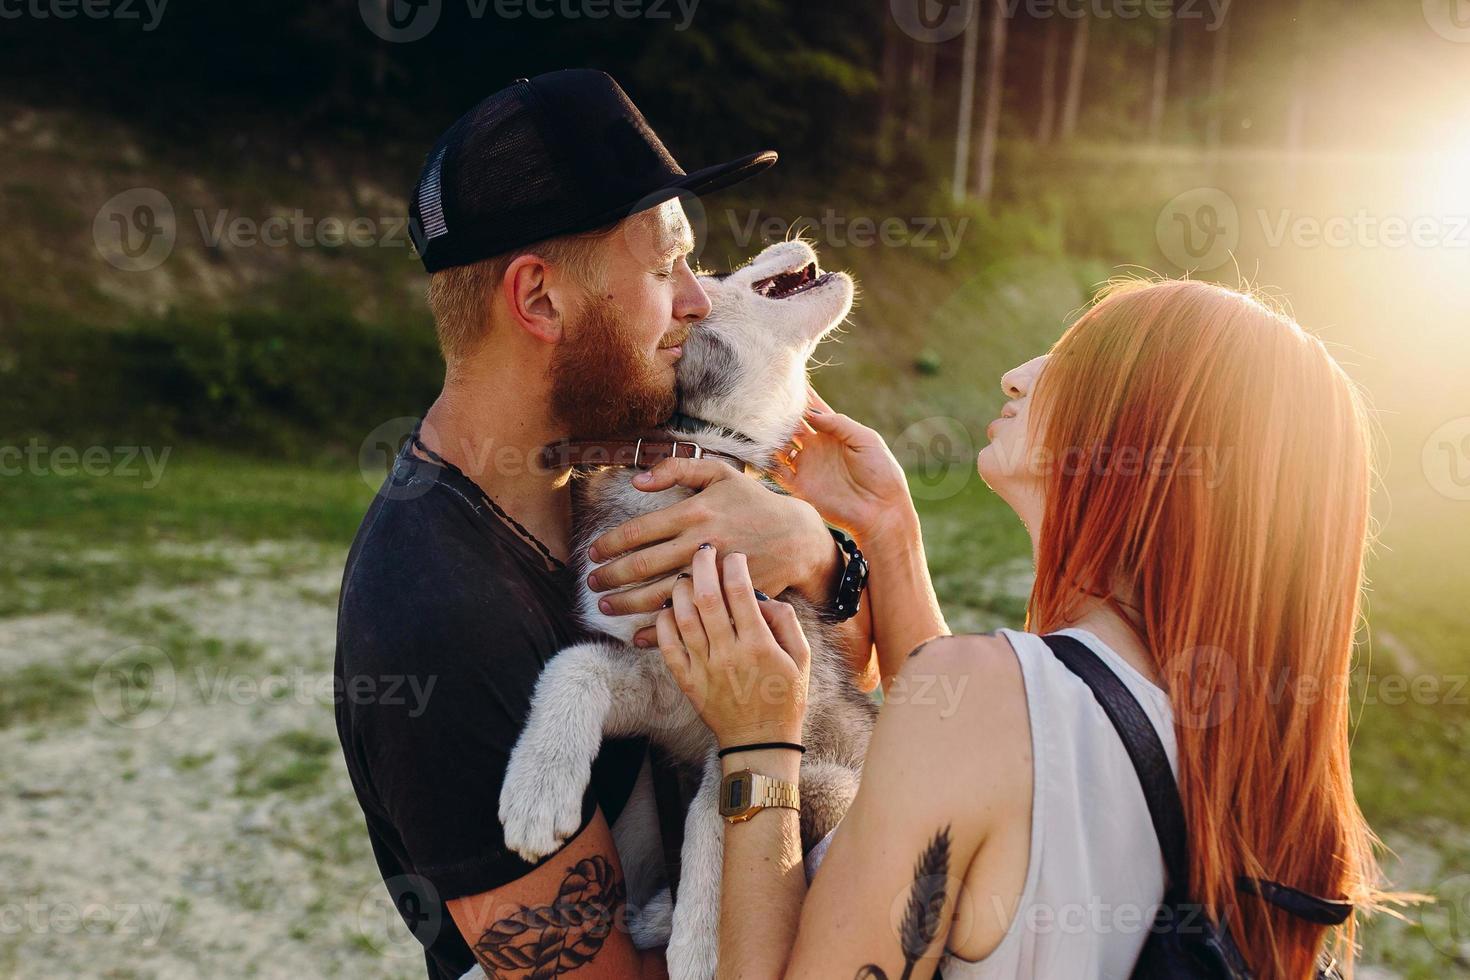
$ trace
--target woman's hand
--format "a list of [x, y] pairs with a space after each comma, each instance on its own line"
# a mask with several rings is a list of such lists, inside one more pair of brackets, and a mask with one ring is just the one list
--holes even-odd
[[656, 625], [660, 649], [673, 676], [722, 747], [768, 741], [800, 742], [807, 695], [811, 653], [791, 605], [756, 595], [744, 554], [730, 553], [724, 559], [722, 576], [713, 546], [703, 544], [694, 555], [691, 577], [680, 578], [673, 591], [672, 608], [661, 612]]
[[814, 389], [809, 389], [809, 404], [803, 431], [793, 438], [794, 456], [778, 462], [771, 474], [784, 489], [811, 504], [828, 523], [842, 528], [863, 543], [894, 521], [913, 522], [913, 507], [905, 474], [879, 434], [847, 416], [833, 411]]

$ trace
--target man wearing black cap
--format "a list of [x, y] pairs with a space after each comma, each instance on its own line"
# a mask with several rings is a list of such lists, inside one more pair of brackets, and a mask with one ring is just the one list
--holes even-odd
[[[340, 598], [336, 663], [339, 735], [382, 876], [405, 922], [425, 947], [430, 977], [457, 977], [478, 960], [490, 974], [579, 971], [578, 976], [638, 976], [661, 965], [641, 960], [622, 924], [625, 885], [609, 827], [623, 809], [646, 755], [643, 742], [608, 742], [595, 766], [579, 832], [555, 855], [533, 866], [505, 849], [497, 814], [501, 780], [546, 659], [575, 640], [568, 571], [570, 504], [566, 472], [541, 469], [538, 449], [566, 436], [611, 437], [656, 425], [676, 409], [674, 367], [687, 334], [709, 311], [709, 302], [686, 260], [694, 241], [678, 195], [709, 193], [764, 170], [776, 160], [770, 151], [686, 175], [612, 78], [596, 71], [564, 71], [520, 81], [485, 100], [449, 128], [430, 153], [411, 202], [411, 231], [430, 278], [429, 298], [446, 364], [445, 386], [365, 516], [348, 559]], [[612, 614], [657, 609], [701, 542], [747, 554], [755, 584], [772, 595], [793, 586], [817, 602], [829, 600], [842, 560], [816, 511], [710, 460], [670, 460], [663, 464], [673, 481], [701, 491], [693, 498], [607, 536], [600, 547], [626, 554], [600, 568], [597, 589], [647, 581], [603, 599]], [[854, 668], [868, 665], [866, 626], [853, 625]], [[401, 689], [430, 691], [419, 704], [386, 695], [396, 678]]]

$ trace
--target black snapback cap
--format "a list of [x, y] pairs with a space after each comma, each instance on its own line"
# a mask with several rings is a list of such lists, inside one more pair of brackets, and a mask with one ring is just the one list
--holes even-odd
[[562, 70], [519, 81], [483, 100], [443, 133], [429, 154], [410, 200], [410, 235], [428, 273], [480, 261], [548, 238], [601, 228], [685, 193], [701, 195], [733, 185], [774, 165], [778, 155], [770, 149], [686, 174], [617, 82], [605, 73], [593, 70]]

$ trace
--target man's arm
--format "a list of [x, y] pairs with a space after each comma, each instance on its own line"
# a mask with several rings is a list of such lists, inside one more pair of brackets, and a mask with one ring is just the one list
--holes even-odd
[[[755, 586], [774, 596], [792, 587], [813, 603], [825, 606], [833, 599], [843, 564], [838, 549], [819, 513], [805, 501], [778, 493], [715, 460], [668, 459], [634, 479], [634, 487], [653, 494], [679, 485], [697, 491], [693, 496], [626, 522], [592, 541], [591, 558], [599, 564], [587, 584], [596, 592], [606, 592], [604, 612], [613, 615], [655, 611], [672, 595], [676, 574], [689, 568], [695, 549], [708, 541], [722, 554], [737, 552], [746, 554]], [[839, 639], [860, 685], [869, 690], [877, 683], [877, 667], [872, 648], [872, 620], [864, 610], [838, 628]], [[641, 646], [654, 647], [657, 639], [651, 626], [634, 639]]]
[[590, 980], [605, 978], [667, 978], [662, 951], [637, 951], [627, 929], [626, 884], [609, 827], [599, 810], [587, 827], [555, 855], [523, 877], [492, 890], [446, 902], [456, 924], [483, 970], [490, 976], [526, 973], [553, 976], [574, 970]]

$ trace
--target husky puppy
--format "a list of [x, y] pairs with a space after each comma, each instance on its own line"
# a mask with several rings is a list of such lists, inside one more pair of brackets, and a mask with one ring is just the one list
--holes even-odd
[[[711, 977], [715, 970], [724, 827], [717, 805], [721, 773], [715, 740], [670, 675], [658, 650], [632, 647], [632, 635], [655, 620], [656, 614], [610, 617], [597, 610], [597, 595], [584, 588], [578, 598], [579, 620], [602, 637], [567, 648], [551, 659], [538, 680], [529, 717], [509, 762], [498, 810], [509, 849], [534, 862], [553, 852], [580, 827], [581, 802], [603, 738], [647, 736], [675, 759], [701, 771], [700, 785], [686, 818], [678, 899], [669, 923], [667, 894], [639, 910], [634, 882], [652, 873], [636, 865], [663, 859], [658, 844], [630, 842], [621, 818], [614, 833], [628, 881], [634, 939], [641, 947], [667, 943], [671, 980]], [[736, 272], [700, 279], [712, 302], [712, 314], [693, 330], [677, 368], [682, 412], [666, 435], [730, 455], [764, 472], [797, 430], [806, 404], [807, 363], [819, 341], [847, 317], [855, 285], [844, 272], [820, 272], [813, 249], [803, 241], [773, 244]], [[815, 844], [841, 819], [854, 795], [877, 709], [853, 684], [851, 673], [814, 608], [790, 589], [780, 597], [794, 605], [813, 652], [800, 787], [803, 846]], [[574, 563], [579, 583], [595, 568], [586, 555], [591, 540], [630, 518], [666, 507], [691, 494], [679, 486], [654, 494], [632, 488], [633, 467], [606, 467], [581, 475], [574, 488]], [[656, 828], [644, 800], [640, 822], [646, 835]]]

